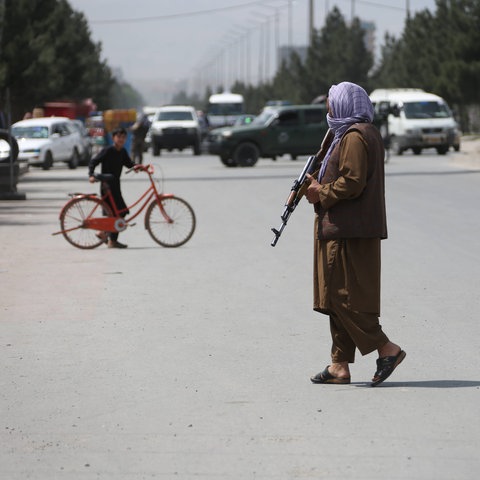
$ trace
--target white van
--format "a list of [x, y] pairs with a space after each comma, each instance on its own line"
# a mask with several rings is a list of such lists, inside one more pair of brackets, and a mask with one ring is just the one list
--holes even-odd
[[388, 115], [388, 130], [390, 149], [400, 156], [405, 150], [410, 149], [417, 155], [421, 153], [422, 149], [435, 148], [439, 154], [446, 154], [451, 146], [455, 147], [457, 142], [457, 125], [447, 104], [441, 97], [424, 91], [420, 89], [406, 88], [402, 89], [377, 89], [370, 94], [370, 98], [375, 107], [377, 113]]
[[209, 97], [207, 109], [207, 116], [210, 128], [218, 128], [233, 125], [238, 118], [245, 113], [244, 110], [244, 99], [242, 95], [228, 92], [223, 92], [225, 93], [214, 94]]

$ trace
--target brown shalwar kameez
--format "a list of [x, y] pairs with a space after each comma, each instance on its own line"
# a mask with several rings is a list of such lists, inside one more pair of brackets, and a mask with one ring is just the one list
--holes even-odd
[[375, 145], [376, 134], [370, 124], [359, 124], [349, 130], [332, 154], [319, 192], [320, 200], [315, 206], [314, 275], [314, 310], [329, 315], [332, 340], [332, 359], [334, 363], [354, 361], [356, 347], [363, 356], [375, 350], [389, 341], [379, 325], [380, 305], [380, 241], [387, 237], [383, 179], [383, 158], [376, 158], [382, 153], [373, 151], [369, 145]]

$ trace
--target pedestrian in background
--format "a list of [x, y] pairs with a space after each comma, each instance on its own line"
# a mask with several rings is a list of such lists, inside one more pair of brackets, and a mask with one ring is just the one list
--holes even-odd
[[131, 128], [132, 134], [132, 141], [131, 154], [133, 161], [139, 164], [143, 164], [143, 154], [145, 147], [145, 138], [147, 134], [150, 127], [150, 122], [146, 114], [141, 114], [140, 116]]
[[317, 179], [309, 176], [306, 197], [315, 207], [314, 274], [314, 310], [329, 316], [332, 342], [331, 363], [321, 372], [310, 378], [313, 383], [349, 384], [351, 380], [349, 364], [354, 362], [356, 348], [363, 356], [377, 350], [379, 357], [371, 385], [375, 386], [386, 380], [405, 357], [405, 352], [388, 338], [379, 323], [380, 309], [380, 242], [387, 237], [384, 185], [384, 150], [382, 138], [377, 128], [372, 124], [374, 112], [372, 104], [364, 88], [349, 82], [343, 82], [330, 88], [327, 100], [327, 121], [334, 134], [333, 140], [326, 154]]

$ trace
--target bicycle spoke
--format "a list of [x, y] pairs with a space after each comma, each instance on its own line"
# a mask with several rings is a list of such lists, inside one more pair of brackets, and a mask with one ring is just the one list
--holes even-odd
[[196, 224], [196, 220], [193, 210], [189, 204], [182, 199], [176, 197], [168, 198], [162, 200], [162, 210], [154, 201], [149, 207], [147, 214], [147, 227], [152, 238], [161, 245], [167, 247], [177, 247], [187, 242], [193, 234]]
[[62, 232], [67, 241], [78, 248], [89, 249], [95, 248], [102, 244], [103, 240], [98, 237], [98, 231], [84, 227], [85, 220], [99, 218], [106, 216], [112, 216], [110, 207], [97, 198], [85, 197], [74, 198], [74, 199], [68, 203], [62, 212], [60, 220]]

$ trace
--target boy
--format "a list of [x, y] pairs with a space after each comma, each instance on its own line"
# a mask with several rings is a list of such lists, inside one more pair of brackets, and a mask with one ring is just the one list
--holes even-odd
[[[96, 180], [94, 176], [94, 171], [97, 165], [101, 164], [101, 173], [110, 175], [108, 184], [118, 211], [128, 208], [122, 196], [120, 185], [120, 178], [123, 166], [134, 169], [136, 165], [132, 160], [124, 147], [127, 136], [127, 131], [123, 128], [116, 128], [112, 133], [113, 145], [104, 148], [94, 157], [90, 160], [88, 174], [89, 172], [89, 182], [93, 184]], [[108, 248], [127, 248], [127, 245], [118, 242], [118, 232], [112, 232], [108, 234], [105, 232], [101, 232], [97, 235], [107, 243]], [[101, 193], [102, 197], [106, 193], [102, 181]], [[130, 212], [127, 209], [120, 214], [124, 217]]]

